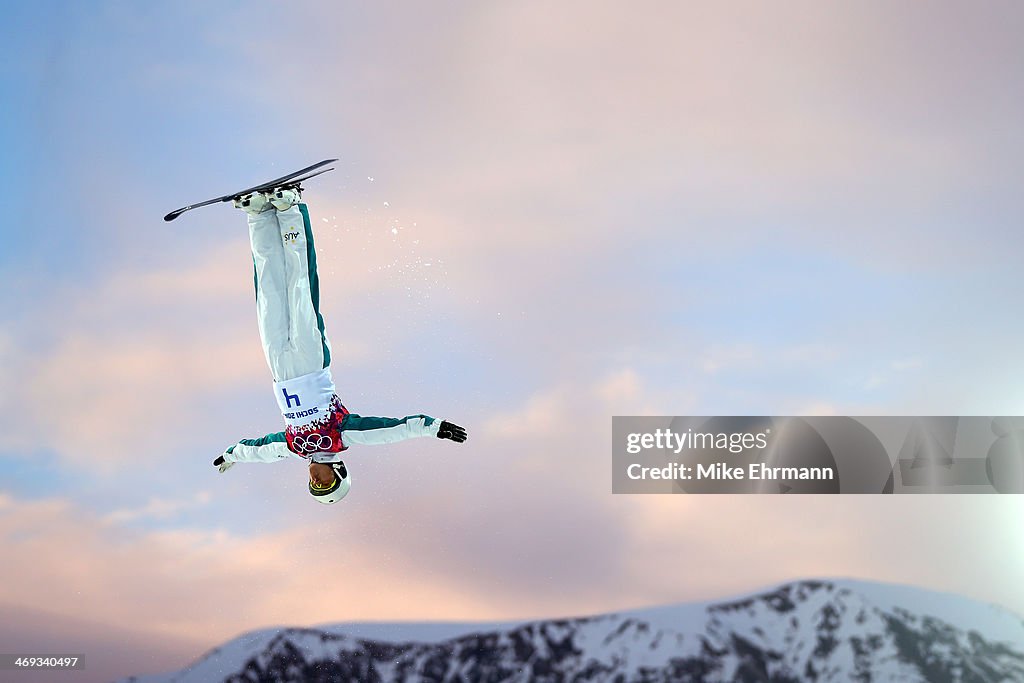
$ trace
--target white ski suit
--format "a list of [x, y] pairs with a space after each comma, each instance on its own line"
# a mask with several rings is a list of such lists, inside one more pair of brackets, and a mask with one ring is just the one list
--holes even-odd
[[312, 231], [306, 204], [300, 204], [279, 212], [268, 204], [268, 210], [248, 217], [255, 274], [255, 285], [259, 330], [267, 361], [274, 378], [274, 391], [286, 425], [285, 430], [254, 439], [244, 439], [228, 448], [223, 457], [230, 462], [270, 462], [289, 457], [328, 463], [340, 461], [342, 451], [355, 444], [386, 444], [410, 438], [437, 435], [441, 421], [426, 415], [415, 415], [402, 418], [366, 417], [350, 413], [338, 397], [330, 370], [331, 350], [319, 309], [319, 285]]

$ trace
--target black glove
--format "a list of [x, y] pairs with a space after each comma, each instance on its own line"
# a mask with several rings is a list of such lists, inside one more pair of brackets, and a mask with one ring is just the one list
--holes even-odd
[[448, 421], [442, 421], [440, 425], [437, 437], [443, 439], [449, 439], [458, 443], [466, 442], [467, 437], [467, 433], [465, 429]]
[[214, 466], [217, 467], [219, 472], [222, 473], [226, 472], [229, 469], [234, 466], [235, 462], [226, 461], [223, 454], [216, 458], [213, 462]]

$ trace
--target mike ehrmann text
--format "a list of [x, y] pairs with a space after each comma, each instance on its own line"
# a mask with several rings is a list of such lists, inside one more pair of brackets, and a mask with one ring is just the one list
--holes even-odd
[[692, 466], [675, 463], [656, 468], [643, 466], [637, 463], [630, 464], [627, 469], [627, 476], [634, 480], [659, 479], [668, 480], [835, 480], [835, 473], [833, 467], [775, 467], [760, 463], [750, 463], [746, 468], [719, 462]]

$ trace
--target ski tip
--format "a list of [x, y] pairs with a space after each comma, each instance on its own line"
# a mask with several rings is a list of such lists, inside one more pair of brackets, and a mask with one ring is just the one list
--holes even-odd
[[164, 221], [169, 222], [174, 220], [184, 212], [184, 209], [180, 209], [173, 211], [164, 216]]

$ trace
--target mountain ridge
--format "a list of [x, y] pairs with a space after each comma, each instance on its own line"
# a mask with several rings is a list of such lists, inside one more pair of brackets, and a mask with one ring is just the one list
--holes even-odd
[[1024, 618], [998, 606], [926, 589], [850, 579], [807, 579], [756, 591], [731, 599], [678, 604], [569, 618], [454, 624], [442, 622], [337, 624], [318, 627], [265, 629], [247, 633], [215, 648], [181, 671], [124, 680], [140, 683], [190, 683], [194, 681], [478, 681], [617, 681], [623, 683], [663, 681], [703, 682], [730, 681], [793, 683], [800, 681], [909, 681], [981, 683], [1024, 681]]

